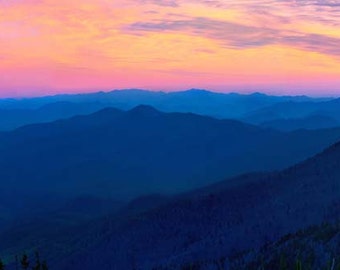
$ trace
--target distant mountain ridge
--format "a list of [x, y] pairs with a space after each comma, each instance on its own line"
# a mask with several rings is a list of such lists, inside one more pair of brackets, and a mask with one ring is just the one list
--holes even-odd
[[287, 102], [283, 102], [275, 104], [265, 107], [259, 109], [248, 113], [243, 119], [247, 122], [251, 123], [256, 124], [277, 119], [295, 119], [308, 117], [316, 115], [329, 117], [334, 119], [340, 122], [340, 98], [331, 100], [318, 102], [304, 102], [298, 103], [291, 101]]
[[7, 131], [15, 129], [25, 125], [37, 123], [45, 123], [61, 119], [65, 119], [77, 115], [84, 115], [93, 113], [105, 107], [105, 104], [99, 103], [75, 103], [63, 101], [59, 101], [57, 102], [49, 103], [40, 107], [36, 109], [0, 109], [0, 131]]
[[338, 121], [332, 117], [327, 115], [310, 115], [303, 118], [299, 118], [277, 119], [266, 121], [260, 124], [260, 126], [285, 131], [292, 131], [300, 129], [307, 129], [312, 130], [326, 128], [332, 128], [340, 126], [340, 121]]
[[36, 109], [49, 103], [62, 102], [99, 102], [110, 103], [117, 106], [121, 100], [125, 102], [125, 103], [132, 102], [128, 107], [133, 107], [139, 104], [143, 104], [154, 105], [148, 102], [163, 102], [167, 99], [171, 100], [171, 99], [200, 96], [203, 97], [216, 97], [227, 100], [248, 99], [252, 99], [255, 101], [263, 102], [262, 100], [266, 101], [266, 103], [270, 103], [269, 101], [285, 102], [290, 101], [302, 102], [315, 101], [325, 101], [334, 99], [329, 97], [319, 98], [314, 98], [302, 95], [298, 96], [273, 96], [258, 92], [256, 92], [249, 94], [243, 94], [235, 92], [224, 93], [220, 92], [214, 92], [203, 89], [192, 89], [180, 91], [167, 92], [159, 91], [153, 91], [141, 89], [122, 89], [103, 92], [104, 91], [88, 93], [68, 94], [59, 94], [57, 95], [27, 98], [14, 98], [0, 99], [0, 109]]
[[102, 92], [83, 94], [74, 94], [50, 96], [33, 98], [13, 99], [0, 99], [0, 130], [10, 130], [28, 124], [52, 121], [81, 114], [88, 114], [107, 107], [114, 107], [124, 110], [128, 110], [141, 104], [149, 105], [166, 112], [188, 112], [220, 118], [235, 118], [240, 119], [246, 114], [253, 111], [282, 102], [292, 101], [297, 102], [315, 102], [330, 99], [313, 98], [302, 96], [271, 96], [259, 93], [248, 94], [226, 93], [218, 93], [205, 90], [193, 89], [185, 91], [173, 92], [157, 92], [135, 89], [128, 89], [126, 90], [116, 90], [109, 92]]

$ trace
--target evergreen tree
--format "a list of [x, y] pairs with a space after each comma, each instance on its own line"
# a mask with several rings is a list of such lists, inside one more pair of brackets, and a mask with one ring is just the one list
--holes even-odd
[[302, 270], [302, 263], [300, 259], [297, 259], [296, 264], [296, 270]]
[[282, 270], [287, 270], [288, 268], [287, 262], [285, 254], [281, 254], [280, 261], [280, 265], [279, 269]]
[[42, 266], [40, 261], [40, 257], [38, 252], [36, 252], [35, 255], [35, 264], [32, 268], [32, 270], [41, 270], [41, 266]]
[[23, 270], [27, 270], [29, 267], [29, 260], [27, 255], [25, 253], [22, 257], [22, 259], [20, 261], [21, 267]]
[[48, 270], [48, 267], [46, 261], [43, 261], [41, 267], [42, 270]]
[[5, 268], [5, 266], [2, 260], [1, 259], [0, 257], [0, 270], [4, 270]]
[[18, 260], [19, 262], [18, 257], [16, 254], [15, 259], [15, 270], [18, 270], [18, 265], [19, 263]]

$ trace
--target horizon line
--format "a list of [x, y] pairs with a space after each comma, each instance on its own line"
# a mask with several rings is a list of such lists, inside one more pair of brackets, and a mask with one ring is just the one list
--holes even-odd
[[148, 92], [169, 94], [193, 91], [198, 91], [224, 95], [231, 95], [233, 94], [238, 95], [249, 96], [259, 94], [268, 96], [281, 97], [296, 97], [319, 98], [328, 98], [332, 99], [336, 98], [340, 98], [340, 94], [332, 94], [320, 95], [316, 94], [312, 95], [309, 93], [294, 94], [284, 93], [281, 94], [277, 91], [273, 92], [266, 90], [258, 90], [250, 91], [252, 90], [226, 91], [221, 91], [203, 88], [191, 88], [174, 90], [158, 89], [149, 89], [141, 87], [142, 88], [128, 88], [106, 89], [85, 89], [81, 91], [73, 93], [74, 89], [70, 92], [71, 89], [67, 90], [65, 88], [65, 92], [59, 92], [43, 95], [36, 94], [20, 96], [20, 95], [16, 96], [0, 97], [0, 100], [19, 100], [39, 98], [43, 98], [63, 96], [87, 95], [96, 94], [108, 94], [117, 91], [139, 91]]

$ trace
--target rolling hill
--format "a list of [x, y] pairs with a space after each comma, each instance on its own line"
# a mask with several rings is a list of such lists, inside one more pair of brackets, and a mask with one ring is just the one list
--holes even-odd
[[[118, 268], [130, 269], [132, 262], [140, 269], [182, 269], [181, 267], [197, 260], [216, 261], [224, 255], [227, 259], [224, 262], [224, 268], [228, 263], [228, 258], [244, 250], [260, 248], [264, 244], [274, 241], [285, 235], [307, 227], [314, 224], [320, 224], [324, 222], [338, 222], [340, 217], [340, 186], [339, 177], [340, 143], [313, 158], [283, 171], [275, 173], [242, 176], [214, 186], [202, 191], [189, 193], [160, 208], [146, 212], [118, 225], [114, 221], [105, 232], [105, 236], [102, 241], [84, 251], [79, 252], [62, 262], [59, 269], [91, 269], [95, 265], [105, 269]], [[198, 269], [212, 269], [202, 267]]]
[[257, 269], [261, 267], [268, 269], [274, 269], [282, 267], [278, 269], [293, 269], [300, 265], [302, 269], [340, 269], [340, 222], [334, 223], [324, 223], [318, 226], [313, 226], [303, 229], [291, 234], [286, 235], [276, 242], [263, 246], [260, 250], [250, 251], [235, 258], [231, 265], [232, 270], [238, 270]]
[[[266, 254], [266, 259], [262, 263], [278, 269], [277, 251], [290, 251], [286, 254], [290, 264], [294, 258], [306, 262], [311, 247], [329, 252], [338, 250], [337, 241], [331, 243], [323, 239], [337, 239], [340, 214], [340, 142], [314, 157], [280, 172], [247, 174], [206, 187], [163, 200], [159, 196], [146, 198], [146, 208], [131, 212], [131, 205], [124, 208], [117, 214], [70, 229], [65, 230], [31, 242], [30, 244], [46, 253], [53, 269], [74, 270], [80, 269], [84, 270], [96, 268], [107, 269], [226, 269], [230, 266], [237, 265], [236, 269], [251, 269], [246, 265], [259, 265], [257, 255]], [[9, 248], [17, 242], [13, 239], [6, 239], [7, 243], [2, 243], [1, 248], [2, 253], [16, 248]], [[315, 264], [324, 266], [326, 255], [319, 253]], [[311, 230], [308, 226], [321, 224], [327, 222], [332, 225]], [[311, 241], [320, 235], [322, 236], [315, 246]], [[154, 199], [156, 203], [150, 209], [150, 202]], [[275, 251], [269, 249], [274, 245], [278, 247]], [[305, 251], [302, 247], [304, 242], [307, 245]], [[295, 233], [302, 230], [306, 233]], [[268, 249], [262, 249], [264, 244]], [[296, 245], [301, 245], [299, 250]]]
[[113, 196], [120, 200], [153, 193], [176, 193], [218, 181], [219, 179], [251, 171], [265, 171], [281, 169], [311, 156], [331, 144], [340, 139], [340, 129], [330, 129], [287, 133], [264, 129], [231, 120], [222, 120], [190, 114], [176, 113], [163, 113], [148, 106], [139, 106], [127, 112], [109, 108], [87, 116], [81, 116], [45, 124], [30, 125], [11, 132], [0, 133], [0, 178], [4, 179], [2, 193], [35, 196], [41, 194], [63, 194], [63, 196], [77, 196], [85, 194], [99, 196]]

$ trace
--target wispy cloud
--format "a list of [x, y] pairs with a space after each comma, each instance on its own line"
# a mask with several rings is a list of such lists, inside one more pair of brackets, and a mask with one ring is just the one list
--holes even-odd
[[141, 4], [149, 3], [160, 6], [173, 7], [179, 7], [179, 3], [175, 0], [137, 0], [138, 3]]
[[234, 48], [244, 48], [265, 45], [272, 42], [276, 34], [274, 30], [267, 28], [260, 28], [247, 26], [226, 21], [222, 21], [199, 17], [185, 20], [164, 21], [142, 22], [137, 22], [129, 25], [124, 28], [127, 32], [134, 33], [158, 32], [177, 31], [183, 33], [187, 33], [191, 35], [196, 35], [218, 40], [222, 42], [224, 46]]
[[0, 61], [0, 73], [12, 76], [0, 76], [0, 83], [10, 88], [18, 85], [8, 78], [14, 77], [24, 85], [37, 85], [43, 81], [45, 85], [56, 84], [55, 88], [75, 87], [123, 87], [132, 82], [136, 85], [152, 84], [156, 87], [163, 84], [200, 82], [203, 87], [209, 76], [220, 85], [241, 80], [251, 80], [253, 84], [265, 81], [269, 83], [289, 81], [336, 80], [340, 75], [340, 3], [336, 0], [168, 0], [25, 0], [0, 0], [0, 57], [7, 61]]
[[340, 56], [340, 38], [333, 38], [318, 34], [311, 34], [294, 31], [290, 31], [271, 28], [270, 26], [266, 27], [249, 26], [226, 21], [215, 20], [201, 17], [197, 17], [183, 20], [159, 20], [148, 22], [135, 22], [123, 28], [126, 32], [140, 34], [138, 33], [159, 32], [171, 32], [176, 31], [182, 33], [186, 33], [189, 35], [194, 35], [201, 36], [221, 42], [222, 46], [235, 49], [244, 49], [252, 47], [256, 47], [277, 44], [282, 44], [292, 46], [300, 49], [338, 56]]

